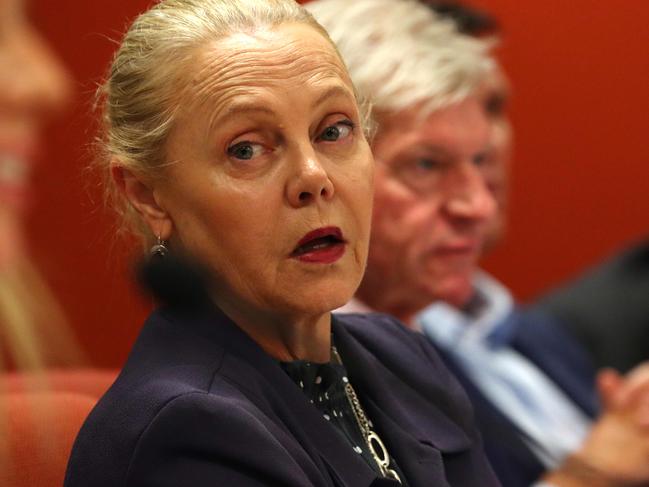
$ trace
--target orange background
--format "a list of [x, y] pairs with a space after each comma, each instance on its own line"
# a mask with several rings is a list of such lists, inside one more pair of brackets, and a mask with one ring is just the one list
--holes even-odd
[[[520, 299], [529, 299], [634, 240], [649, 234], [649, 136], [649, 3], [645, 0], [602, 1], [594, 0], [476, 0], [470, 3], [487, 9], [499, 18], [504, 30], [500, 56], [515, 88], [511, 112], [516, 131], [516, 150], [512, 189], [510, 229], [505, 243], [486, 260], [486, 267], [511, 287]], [[101, 207], [101, 195], [95, 183], [85, 173], [93, 131], [92, 96], [114, 49], [113, 42], [133, 16], [151, 3], [143, 0], [56, 0], [32, 0], [32, 16], [75, 77], [75, 99], [67, 115], [47, 131], [42, 163], [35, 174], [37, 200], [28, 224], [36, 259], [67, 311], [77, 334], [96, 366], [118, 366], [123, 362], [148, 308], [131, 283], [130, 258], [114, 237], [114, 222]]]

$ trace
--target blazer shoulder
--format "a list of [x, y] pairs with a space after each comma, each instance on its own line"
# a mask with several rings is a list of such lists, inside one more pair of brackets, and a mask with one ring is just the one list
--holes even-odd
[[125, 485], [130, 487], [190, 485], [194, 486], [233, 485], [249, 487], [267, 485], [311, 485], [294, 455], [290, 454], [290, 438], [277, 424], [268, 418], [251, 402], [243, 395], [237, 393], [216, 395], [197, 391], [175, 397], [165, 404], [145, 428], [133, 451], [126, 475]]

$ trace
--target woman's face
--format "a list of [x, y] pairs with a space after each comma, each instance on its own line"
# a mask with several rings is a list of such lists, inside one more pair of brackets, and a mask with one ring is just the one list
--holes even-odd
[[22, 244], [21, 217], [30, 200], [29, 176], [40, 144], [40, 131], [45, 118], [65, 102], [69, 88], [67, 75], [39, 35], [25, 17], [24, 6], [22, 0], [0, 0], [0, 236], [0, 266], [10, 260]]
[[153, 190], [157, 203], [169, 214], [171, 242], [206, 263], [217, 278], [217, 302], [223, 309], [286, 317], [321, 314], [344, 304], [353, 294], [360, 281], [366, 261], [372, 201], [373, 158], [361, 128], [358, 109], [348, 75], [329, 42], [312, 27], [288, 23], [274, 29], [236, 34], [204, 48], [198, 57], [190, 89], [182, 96], [184, 109], [166, 147], [169, 163], [164, 180]]

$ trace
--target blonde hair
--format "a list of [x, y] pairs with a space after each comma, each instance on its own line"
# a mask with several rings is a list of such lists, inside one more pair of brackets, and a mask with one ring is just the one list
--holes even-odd
[[394, 112], [420, 105], [424, 116], [446, 106], [461, 101], [474, 92], [487, 73], [493, 68], [493, 61], [489, 55], [492, 41], [470, 37], [460, 33], [452, 20], [441, 17], [428, 7], [414, 0], [316, 0], [305, 6], [327, 30], [335, 43], [346, 64], [356, 87], [363, 96], [367, 96], [378, 112]]
[[191, 71], [191, 64], [197, 50], [208, 43], [238, 32], [277, 26], [284, 23], [303, 23], [315, 28], [335, 47], [324, 30], [307, 11], [293, 0], [162, 0], [152, 8], [138, 16], [125, 35], [115, 55], [106, 81], [98, 92], [98, 103], [102, 112], [102, 135], [99, 140], [99, 164], [106, 182], [107, 196], [125, 221], [126, 227], [150, 242], [153, 237], [135, 211], [116, 189], [110, 177], [111, 160], [139, 175], [150, 178], [160, 177], [165, 161], [165, 142], [172, 128], [179, 109], [179, 93], [187, 89], [186, 72]]

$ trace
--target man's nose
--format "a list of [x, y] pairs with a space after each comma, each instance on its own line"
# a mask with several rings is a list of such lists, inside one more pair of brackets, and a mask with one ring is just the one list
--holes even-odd
[[476, 166], [471, 164], [458, 170], [453, 179], [452, 186], [449, 190], [448, 198], [446, 206], [448, 212], [451, 216], [467, 220], [480, 221], [486, 221], [495, 216], [497, 205], [493, 194], [489, 189], [482, 174]]

